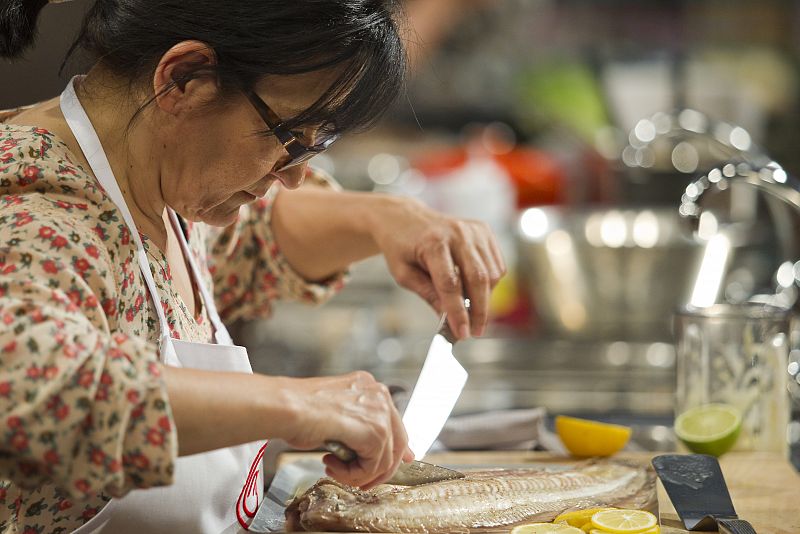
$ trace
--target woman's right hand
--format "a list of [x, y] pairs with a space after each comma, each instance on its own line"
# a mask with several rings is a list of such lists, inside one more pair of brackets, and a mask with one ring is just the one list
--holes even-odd
[[393, 403], [388, 388], [375, 380], [370, 373], [358, 371], [340, 376], [298, 379], [292, 380], [290, 398], [290, 403], [295, 422], [284, 439], [294, 448], [305, 450], [323, 447], [326, 441], [339, 441], [357, 453], [357, 459], [345, 464], [330, 453], [323, 458], [327, 475], [343, 483], [369, 489], [389, 479], [403, 461], [412, 461], [415, 457], [408, 447], [408, 438], [400, 416]]

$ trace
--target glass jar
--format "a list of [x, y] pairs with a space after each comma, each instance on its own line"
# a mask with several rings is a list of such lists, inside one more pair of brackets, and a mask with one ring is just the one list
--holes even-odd
[[712, 403], [721, 403], [736, 407], [742, 415], [741, 432], [732, 450], [779, 452], [788, 456], [786, 433], [789, 421], [789, 398], [787, 388], [790, 321], [792, 315], [786, 310], [761, 304], [726, 305], [722, 304], [703, 308], [684, 309], [676, 314], [674, 326], [677, 360], [676, 417], [690, 408]]

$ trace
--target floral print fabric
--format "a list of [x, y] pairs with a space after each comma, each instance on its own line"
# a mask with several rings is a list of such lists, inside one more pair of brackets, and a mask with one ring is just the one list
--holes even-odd
[[[157, 353], [159, 323], [136, 260], [136, 247], [118, 211], [89, 170], [76, 164], [67, 146], [47, 130], [0, 123], [0, 533], [70, 532], [95, 515], [111, 497], [119, 497], [132, 490], [171, 483], [178, 444]], [[204, 284], [212, 288], [223, 320], [262, 317], [269, 313], [271, 301], [282, 297], [320, 302], [342, 285], [342, 275], [320, 285], [308, 283], [293, 271], [279, 251], [270, 230], [269, 218], [275, 191], [242, 209], [237, 224], [217, 230], [202, 224], [188, 224], [189, 243], [203, 271]], [[211, 340], [211, 326], [203, 308], [194, 318], [172, 284], [169, 266], [163, 253], [143, 238], [158, 292], [173, 337], [202, 342]], [[308, 179], [327, 184], [327, 178], [310, 171]]]

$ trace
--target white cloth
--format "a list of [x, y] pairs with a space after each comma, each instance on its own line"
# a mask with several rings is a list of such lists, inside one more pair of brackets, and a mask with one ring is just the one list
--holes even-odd
[[[243, 532], [255, 514], [263, 494], [263, 475], [261, 465], [265, 443], [257, 442], [178, 458], [173, 484], [165, 487], [135, 490], [120, 499], [112, 499], [94, 518], [74, 532], [82, 534], [99, 532], [121, 534], [193, 532], [214, 534]], [[216, 344], [189, 342], [170, 338], [169, 330], [139, 233], [117, 183], [98, 137], [75, 92], [73, 77], [61, 96], [61, 109], [97, 179], [119, 209], [137, 245], [139, 265], [158, 316], [161, 330], [160, 357], [166, 365], [210, 370], [252, 373], [246, 348], [234, 345], [218, 314], [212, 297], [205, 286], [174, 212], [169, 208], [170, 218], [215, 331]]]

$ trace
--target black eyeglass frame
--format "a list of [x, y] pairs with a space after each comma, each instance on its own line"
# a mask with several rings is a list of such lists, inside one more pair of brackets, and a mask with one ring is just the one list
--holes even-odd
[[304, 143], [284, 125], [281, 119], [260, 96], [259, 97], [253, 90], [244, 92], [254, 108], [271, 132], [280, 142], [290, 157], [289, 161], [280, 167], [276, 172], [300, 164], [325, 151], [338, 139], [339, 135], [333, 135], [314, 145], [309, 146]]

